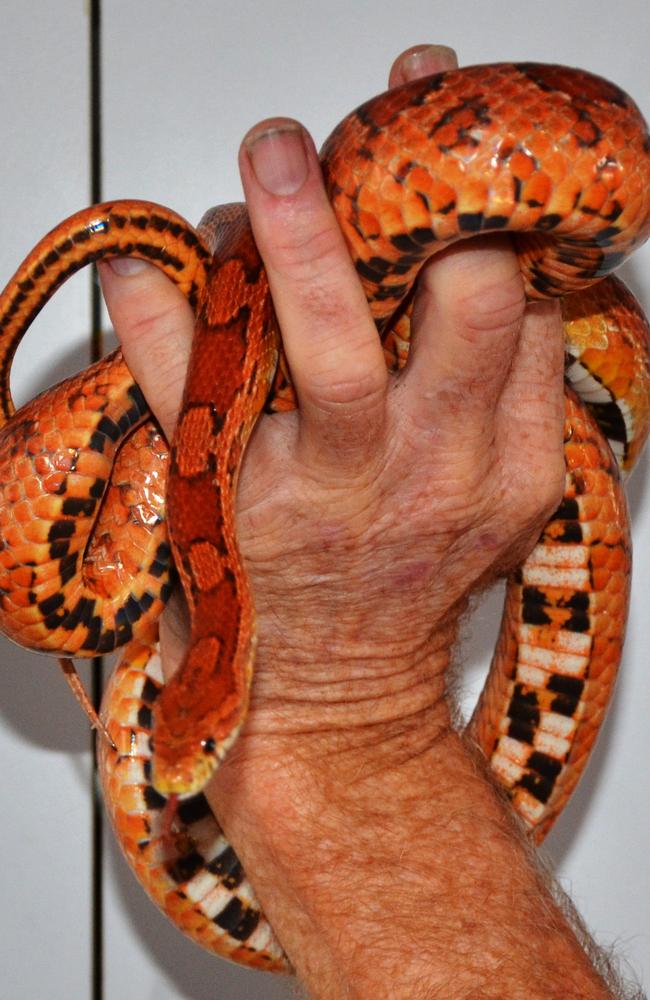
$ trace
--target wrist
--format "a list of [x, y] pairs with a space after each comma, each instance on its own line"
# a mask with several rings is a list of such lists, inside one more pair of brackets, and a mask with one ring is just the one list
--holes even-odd
[[[295, 968], [314, 998], [431, 996], [499, 998], [507, 994], [536, 998], [565, 997], [568, 969], [579, 995], [596, 1000], [610, 996], [590, 965], [532, 862], [529, 846], [463, 738], [449, 729], [425, 746], [411, 742], [411, 755], [392, 756], [383, 731], [376, 748], [366, 747], [364, 755], [339, 754], [332, 738], [322, 743], [320, 757], [297, 740], [282, 758], [244, 739], [220, 773], [209, 795]], [[513, 905], [519, 915], [513, 928], [511, 917]]]
[[369, 643], [340, 641], [333, 637], [307, 635], [300, 648], [293, 648], [278, 635], [278, 642], [262, 640], [257, 650], [249, 716], [244, 735], [291, 740], [292, 749], [319, 763], [325, 758], [338, 760], [344, 770], [349, 751], [351, 772], [355, 773], [369, 746], [382, 749], [388, 760], [398, 744], [404, 743], [403, 757], [418, 753], [450, 728], [450, 716], [445, 695], [445, 674], [450, 662], [453, 630], [443, 630], [418, 649], [386, 645], [379, 651]]
[[[362, 638], [353, 640], [339, 625], [306, 621], [294, 631], [286, 630], [282, 621], [268, 619], [259, 630], [249, 707], [245, 726], [230, 756], [240, 753], [244, 742], [250, 748], [262, 739], [265, 754], [273, 753], [281, 760], [286, 751], [319, 761], [333, 756], [343, 760], [349, 752], [350, 767], [354, 774], [368, 744], [375, 748], [385, 743], [384, 754], [408, 758], [450, 729], [451, 716], [445, 695], [445, 678], [456, 633], [455, 621], [442, 627], [417, 646], [408, 636], [380, 643]], [[187, 646], [188, 624], [185, 605], [177, 591], [162, 617], [160, 635], [164, 675], [169, 681], [183, 657]]]

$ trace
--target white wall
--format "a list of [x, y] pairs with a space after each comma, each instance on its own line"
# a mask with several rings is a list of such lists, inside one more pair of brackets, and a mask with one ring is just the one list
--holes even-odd
[[[25, 653], [3, 640], [0, 650], [3, 671], [0, 686], [0, 803], [0, 964], [4, 997], [26, 998], [40, 996], [87, 998], [90, 956], [90, 882], [89, 849], [90, 817], [88, 732], [54, 668], [47, 660]], [[8, 278], [24, 254], [43, 233], [88, 198], [86, 23], [78, 4], [58, 5], [39, 0], [23, 7], [3, 5], [0, 53], [2, 152], [0, 164], [0, 284]], [[19, 399], [34, 393], [39, 384], [87, 363], [87, 280], [66, 287], [31, 334], [28, 347], [17, 359], [15, 385]]]
[[[156, 0], [104, 0], [104, 196], [145, 197], [166, 203], [196, 221], [208, 205], [241, 199], [235, 153], [244, 130], [264, 116], [283, 113], [301, 119], [320, 141], [349, 109], [384, 87], [388, 66], [399, 50], [422, 40], [455, 45], [463, 62], [521, 59], [564, 62], [602, 73], [629, 90], [650, 117], [650, 10], [646, 0], [553, 0], [495, 4], [480, 0], [460, 0], [455, 4], [385, 0], [287, 0], [283, 3]], [[29, 1000], [35, 996], [89, 1000], [89, 763], [84, 723], [52, 666], [2, 643], [4, 673], [0, 693], [0, 752], [2, 756], [0, 847], [0, 963], [8, 999]], [[547, 844], [552, 859], [598, 939], [626, 955], [639, 976], [650, 982], [650, 877], [645, 850], [650, 819], [650, 789], [646, 769], [650, 754], [650, 685], [645, 668], [650, 636], [646, 599], [650, 588], [650, 529], [649, 462], [646, 457], [630, 488], [636, 542], [635, 597], [623, 672], [612, 711], [587, 777]], [[0, 282], [36, 238], [59, 219], [88, 202], [87, 13], [82, 0], [9, 5], [5, 0], [0, 38], [0, 78], [3, 96], [3, 151], [0, 172]], [[148, 903], [109, 844], [106, 868], [106, 999], [274, 1000], [291, 995], [290, 985], [220, 963], [183, 940]], [[58, 295], [19, 358], [16, 383], [24, 397], [45, 377], [85, 363], [84, 335], [88, 325], [87, 280], [81, 277]], [[494, 598], [481, 607], [466, 646], [469, 691], [476, 685], [496, 615]], [[650, 252], [646, 248], [625, 271], [650, 312]]]

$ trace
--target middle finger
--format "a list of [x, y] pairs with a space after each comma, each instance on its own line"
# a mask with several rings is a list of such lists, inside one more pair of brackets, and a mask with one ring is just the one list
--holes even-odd
[[[264, 262], [301, 411], [300, 432], [304, 441], [318, 442], [318, 454], [329, 453], [338, 460], [354, 448], [354, 441], [364, 445], [374, 435], [368, 424], [380, 425], [388, 377], [382, 351], [360, 282], [324, 189], [318, 157], [311, 138], [299, 124], [289, 119], [272, 119], [254, 127], [245, 138], [240, 155], [240, 167], [254, 235]], [[350, 415], [358, 415], [365, 434], [350, 436]]]

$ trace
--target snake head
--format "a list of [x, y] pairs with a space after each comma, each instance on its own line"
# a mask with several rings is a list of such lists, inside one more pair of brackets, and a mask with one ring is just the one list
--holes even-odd
[[181, 798], [192, 796], [202, 791], [219, 766], [238, 734], [239, 726], [226, 739], [218, 740], [210, 735], [171, 741], [163, 726], [155, 727], [156, 736], [151, 738], [152, 763], [151, 780], [156, 791], [165, 796], [177, 796]]
[[[159, 739], [151, 739], [152, 757], [152, 783], [157, 792], [165, 796], [176, 796], [183, 798], [197, 794], [204, 788], [224, 757], [227, 749], [223, 744], [218, 744], [213, 737], [208, 736], [197, 740], [187, 741], [183, 744], [174, 744], [172, 754], [169, 746]], [[163, 751], [158, 753], [158, 746], [164, 747]]]
[[[246, 714], [248, 702], [249, 669], [240, 672], [235, 669], [237, 660], [230, 657], [216, 638], [209, 636], [193, 642], [179, 671], [167, 682], [153, 706], [152, 769], [152, 783], [159, 794], [185, 796], [194, 795], [203, 789], [236, 739]], [[246, 653], [246, 667], [250, 661], [250, 654]], [[222, 669], [227, 662], [232, 668]]]

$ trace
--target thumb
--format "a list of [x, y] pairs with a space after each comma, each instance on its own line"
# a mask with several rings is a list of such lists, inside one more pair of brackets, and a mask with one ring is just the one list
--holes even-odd
[[195, 322], [191, 307], [179, 289], [155, 266], [135, 258], [118, 258], [98, 263], [98, 271], [108, 311], [126, 361], [168, 439], [172, 437], [180, 406]]

